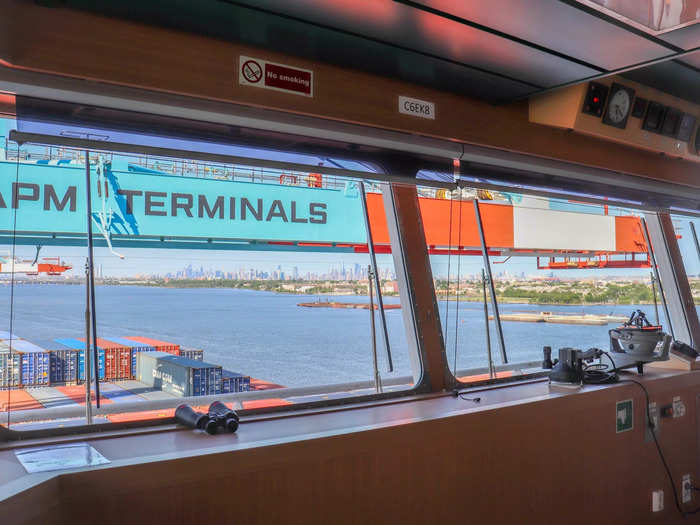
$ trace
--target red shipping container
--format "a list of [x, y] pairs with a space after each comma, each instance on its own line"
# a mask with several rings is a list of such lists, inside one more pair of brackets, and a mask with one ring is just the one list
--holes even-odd
[[[105, 358], [105, 379], [128, 379], [132, 378], [131, 371], [131, 348], [108, 340], [97, 337], [97, 346], [104, 350]], [[80, 341], [85, 342], [84, 337]]]
[[155, 347], [156, 351], [166, 352], [172, 354], [176, 355], [180, 355], [180, 345], [178, 344], [162, 341], [146, 337], [136, 336], [128, 336], [124, 338], [131, 340], [142, 343]]

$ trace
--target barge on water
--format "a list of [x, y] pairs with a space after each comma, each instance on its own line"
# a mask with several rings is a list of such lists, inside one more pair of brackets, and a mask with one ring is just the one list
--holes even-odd
[[[560, 324], [593, 325], [603, 326], [612, 323], [618, 323], [628, 320], [627, 316], [600, 314], [572, 314], [556, 313], [545, 311], [540, 312], [527, 312], [501, 313], [499, 318], [503, 321], [526, 322], [542, 322]], [[489, 315], [489, 320], [493, 320], [493, 315]]]
[[[297, 306], [312, 308], [324, 308], [347, 309], [360, 309], [369, 310], [371, 307], [369, 303], [338, 302], [324, 301], [318, 301], [316, 302], [310, 302], [298, 303]], [[387, 304], [383, 304], [384, 310], [401, 309], [401, 304]], [[376, 304], [373, 305], [374, 310], [378, 310], [379, 306]]]

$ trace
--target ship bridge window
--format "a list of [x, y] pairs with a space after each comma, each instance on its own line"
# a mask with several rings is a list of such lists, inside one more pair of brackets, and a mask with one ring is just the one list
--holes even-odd
[[[325, 173], [323, 165], [303, 171], [180, 158], [73, 149], [65, 147], [9, 143], [0, 162], [0, 212], [3, 216], [0, 292], [6, 305], [0, 317], [0, 422], [15, 430], [172, 417], [176, 406], [184, 402], [203, 410], [216, 398], [239, 410], [273, 410], [347, 399], [372, 399], [414, 389], [421, 379], [420, 359], [411, 358], [407, 341], [416, 335], [404, 318], [385, 211], [384, 189], [378, 183]], [[92, 255], [88, 247], [88, 226], [92, 232]], [[15, 121], [1, 121], [9, 128]]]
[[452, 373], [462, 382], [490, 381], [541, 372], [544, 347], [550, 347], [555, 358], [560, 347], [608, 349], [610, 345], [608, 331], [626, 320], [638, 309], [643, 310], [651, 321], [667, 325], [660, 294], [656, 285], [644, 233], [644, 216], [640, 211], [611, 205], [604, 201], [594, 204], [576, 200], [464, 187], [451, 192], [426, 188], [421, 189], [421, 210], [441, 319], [447, 357]]
[[[669, 288], [664, 287], [664, 293], [669, 296], [669, 314], [672, 319], [673, 338], [696, 349], [700, 343], [700, 323], [698, 319], [698, 306], [700, 302], [700, 244], [698, 240], [698, 231], [700, 224], [697, 215], [686, 210], [674, 210], [674, 213], [667, 215], [664, 221], [660, 221], [660, 230], [665, 230], [666, 236], [674, 238], [677, 244], [678, 251], [672, 246], [658, 261], [660, 267], [661, 281], [675, 279], [678, 284]], [[677, 349], [688, 351], [687, 347], [678, 344]], [[691, 351], [686, 353], [692, 360], [694, 355]], [[686, 355], [681, 357], [686, 360]]]
[[677, 214], [672, 214], [672, 221], [683, 262], [684, 270], [687, 276], [693, 301], [696, 307], [700, 304], [700, 244], [697, 237], [700, 233], [700, 219], [696, 216]]

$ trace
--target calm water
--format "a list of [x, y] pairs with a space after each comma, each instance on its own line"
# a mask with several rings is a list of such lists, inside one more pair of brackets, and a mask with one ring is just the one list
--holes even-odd
[[[357, 310], [298, 307], [296, 303], [314, 301], [315, 297], [231, 289], [178, 289], [131, 286], [100, 286], [96, 289], [98, 336], [145, 336], [205, 350], [205, 360], [252, 376], [289, 386], [305, 386], [372, 379], [369, 315], [368, 310]], [[16, 285], [14, 293], [14, 332], [28, 340], [67, 337], [84, 337], [85, 288], [81, 286], [57, 285]], [[541, 360], [543, 344], [556, 349], [563, 346], [608, 348], [607, 326], [588, 326], [503, 322], [509, 362]], [[440, 309], [450, 366], [453, 366], [456, 324], [457, 330], [458, 369], [487, 365], [483, 307], [481, 303], [461, 303], [457, 320], [457, 303], [451, 302], [446, 320], [446, 302], [441, 302]], [[393, 375], [386, 372], [382, 341], [378, 339], [382, 377], [411, 375], [401, 309], [386, 311], [395, 369]], [[502, 312], [551, 310], [556, 312], [629, 314], [636, 306], [567, 306], [501, 305]], [[10, 286], [0, 286], [0, 300], [4, 306], [0, 315], [0, 330], [9, 330]], [[495, 362], [500, 363], [500, 351], [491, 321], [492, 348]], [[365, 296], [322, 297], [347, 302], [368, 302]], [[653, 321], [653, 306], [642, 306], [649, 316]], [[387, 297], [386, 303], [397, 303], [399, 298]]]

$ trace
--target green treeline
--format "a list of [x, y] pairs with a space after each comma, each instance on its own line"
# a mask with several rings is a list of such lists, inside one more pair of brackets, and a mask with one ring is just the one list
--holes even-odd
[[[338, 293], [362, 295], [366, 294], [367, 286], [356, 282], [342, 282], [342, 290], [338, 290], [338, 283], [277, 280], [247, 280], [213, 279], [209, 280], [201, 279], [159, 279], [146, 281], [126, 283], [114, 280], [103, 280], [101, 284], [112, 285], [126, 284], [155, 287], [180, 288], [210, 288], [243, 289], [259, 291], [267, 291], [279, 293], [300, 293], [313, 295]], [[386, 295], [395, 295], [390, 292]]]
[[[149, 286], [179, 288], [228, 288], [245, 289], [261, 291], [289, 292], [290, 290], [283, 288], [283, 285], [289, 285], [290, 281], [272, 280], [241, 280], [219, 279], [204, 280], [200, 279], [176, 279], [172, 280], [162, 280], [152, 281], [146, 284]], [[328, 293], [332, 292], [333, 288], [318, 284], [308, 289], [308, 293]]]
[[635, 283], [620, 285], [613, 283], [608, 283], [603, 287], [575, 286], [558, 288], [551, 290], [541, 290], [525, 289], [514, 286], [508, 286], [499, 293], [502, 297], [525, 299], [532, 303], [545, 304], [572, 304], [599, 303], [622, 304], [641, 304], [654, 302], [651, 287], [642, 283]]
[[[522, 281], [508, 283], [496, 282], [496, 293], [499, 298], [510, 303], [525, 302], [533, 304], [649, 304], [654, 301], [650, 284], [635, 282], [611, 282], [594, 284], [589, 282], [573, 281]], [[209, 280], [195, 279], [156, 279], [142, 282], [123, 282], [115, 280], [105, 280], [100, 284], [137, 284], [143, 286], [178, 288], [232, 288], [281, 293], [322, 294], [350, 294], [363, 295], [367, 293], [367, 284], [354, 281], [331, 281], [247, 280], [213, 279]], [[462, 281], [459, 286], [452, 281], [448, 284], [446, 280], [436, 280], [435, 285], [438, 298], [449, 297], [454, 300], [458, 295], [461, 301], [482, 301], [482, 284], [478, 281]], [[693, 290], [700, 288], [700, 284], [692, 282]], [[386, 295], [396, 295], [389, 291]]]

